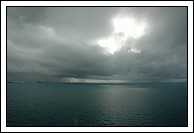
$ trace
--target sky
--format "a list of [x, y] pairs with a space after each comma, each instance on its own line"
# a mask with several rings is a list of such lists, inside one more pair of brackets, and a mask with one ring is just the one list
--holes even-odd
[[110, 83], [141, 82], [180, 82], [187, 80], [187, 7], [7, 7], [7, 75], [8, 81], [28, 81], [32, 82], [37, 81], [62, 82]]

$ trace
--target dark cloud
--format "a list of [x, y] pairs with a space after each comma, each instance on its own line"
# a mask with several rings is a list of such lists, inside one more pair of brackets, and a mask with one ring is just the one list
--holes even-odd
[[[7, 7], [7, 60], [8, 80], [35, 81], [69, 81], [69, 79], [78, 79], [113, 80], [118, 80], [139, 82], [150, 81], [174, 81], [177, 79], [187, 79], [187, 8], [183, 7], [111, 7], [45, 7]], [[106, 49], [97, 44], [99, 39], [104, 38], [108, 38], [113, 32], [114, 28], [112, 23], [112, 19], [119, 15], [137, 18], [137, 22], [145, 21], [148, 25], [143, 36], [141, 38], [137, 39], [128, 38], [119, 51], [116, 52], [112, 55], [106, 54]], [[129, 51], [132, 44], [142, 51], [139, 53], [127, 52]], [[122, 37], [121, 33], [118, 37]]]

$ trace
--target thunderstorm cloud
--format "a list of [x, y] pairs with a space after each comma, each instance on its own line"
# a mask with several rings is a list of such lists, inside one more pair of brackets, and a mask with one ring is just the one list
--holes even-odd
[[7, 67], [8, 81], [45, 81], [68, 82], [139, 82], [178, 81], [187, 81], [187, 7], [7, 7]]

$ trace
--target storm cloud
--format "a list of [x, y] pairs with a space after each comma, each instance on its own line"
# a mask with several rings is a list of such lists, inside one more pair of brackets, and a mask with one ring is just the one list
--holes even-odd
[[[75, 82], [93, 82], [97, 81], [102, 82], [138, 82], [177, 81], [183, 81], [187, 79], [187, 7], [7, 7], [7, 72], [9, 81], [44, 81]], [[121, 20], [124, 18], [133, 18], [137, 28], [142, 26], [140, 24], [145, 23], [144, 33], [140, 37], [140, 31], [127, 32], [131, 29], [134, 29], [134, 25], [126, 24], [126, 30], [120, 27], [120, 33], [115, 33], [115, 28], [113, 22], [114, 18], [118, 18]], [[100, 40], [109, 40], [102, 45], [99, 44]], [[116, 49], [111, 53], [110, 51], [115, 45]], [[120, 26], [125, 23], [120, 22]], [[137, 38], [132, 36], [136, 34]], [[110, 41], [112, 37], [114, 41]]]

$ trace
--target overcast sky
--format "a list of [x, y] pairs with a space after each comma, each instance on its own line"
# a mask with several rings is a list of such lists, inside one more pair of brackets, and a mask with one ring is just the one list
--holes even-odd
[[185, 81], [187, 78], [187, 7], [96, 7], [11, 7], [7, 7], [7, 63], [8, 81], [49, 81], [72, 82], [147, 82], [170, 81]]

